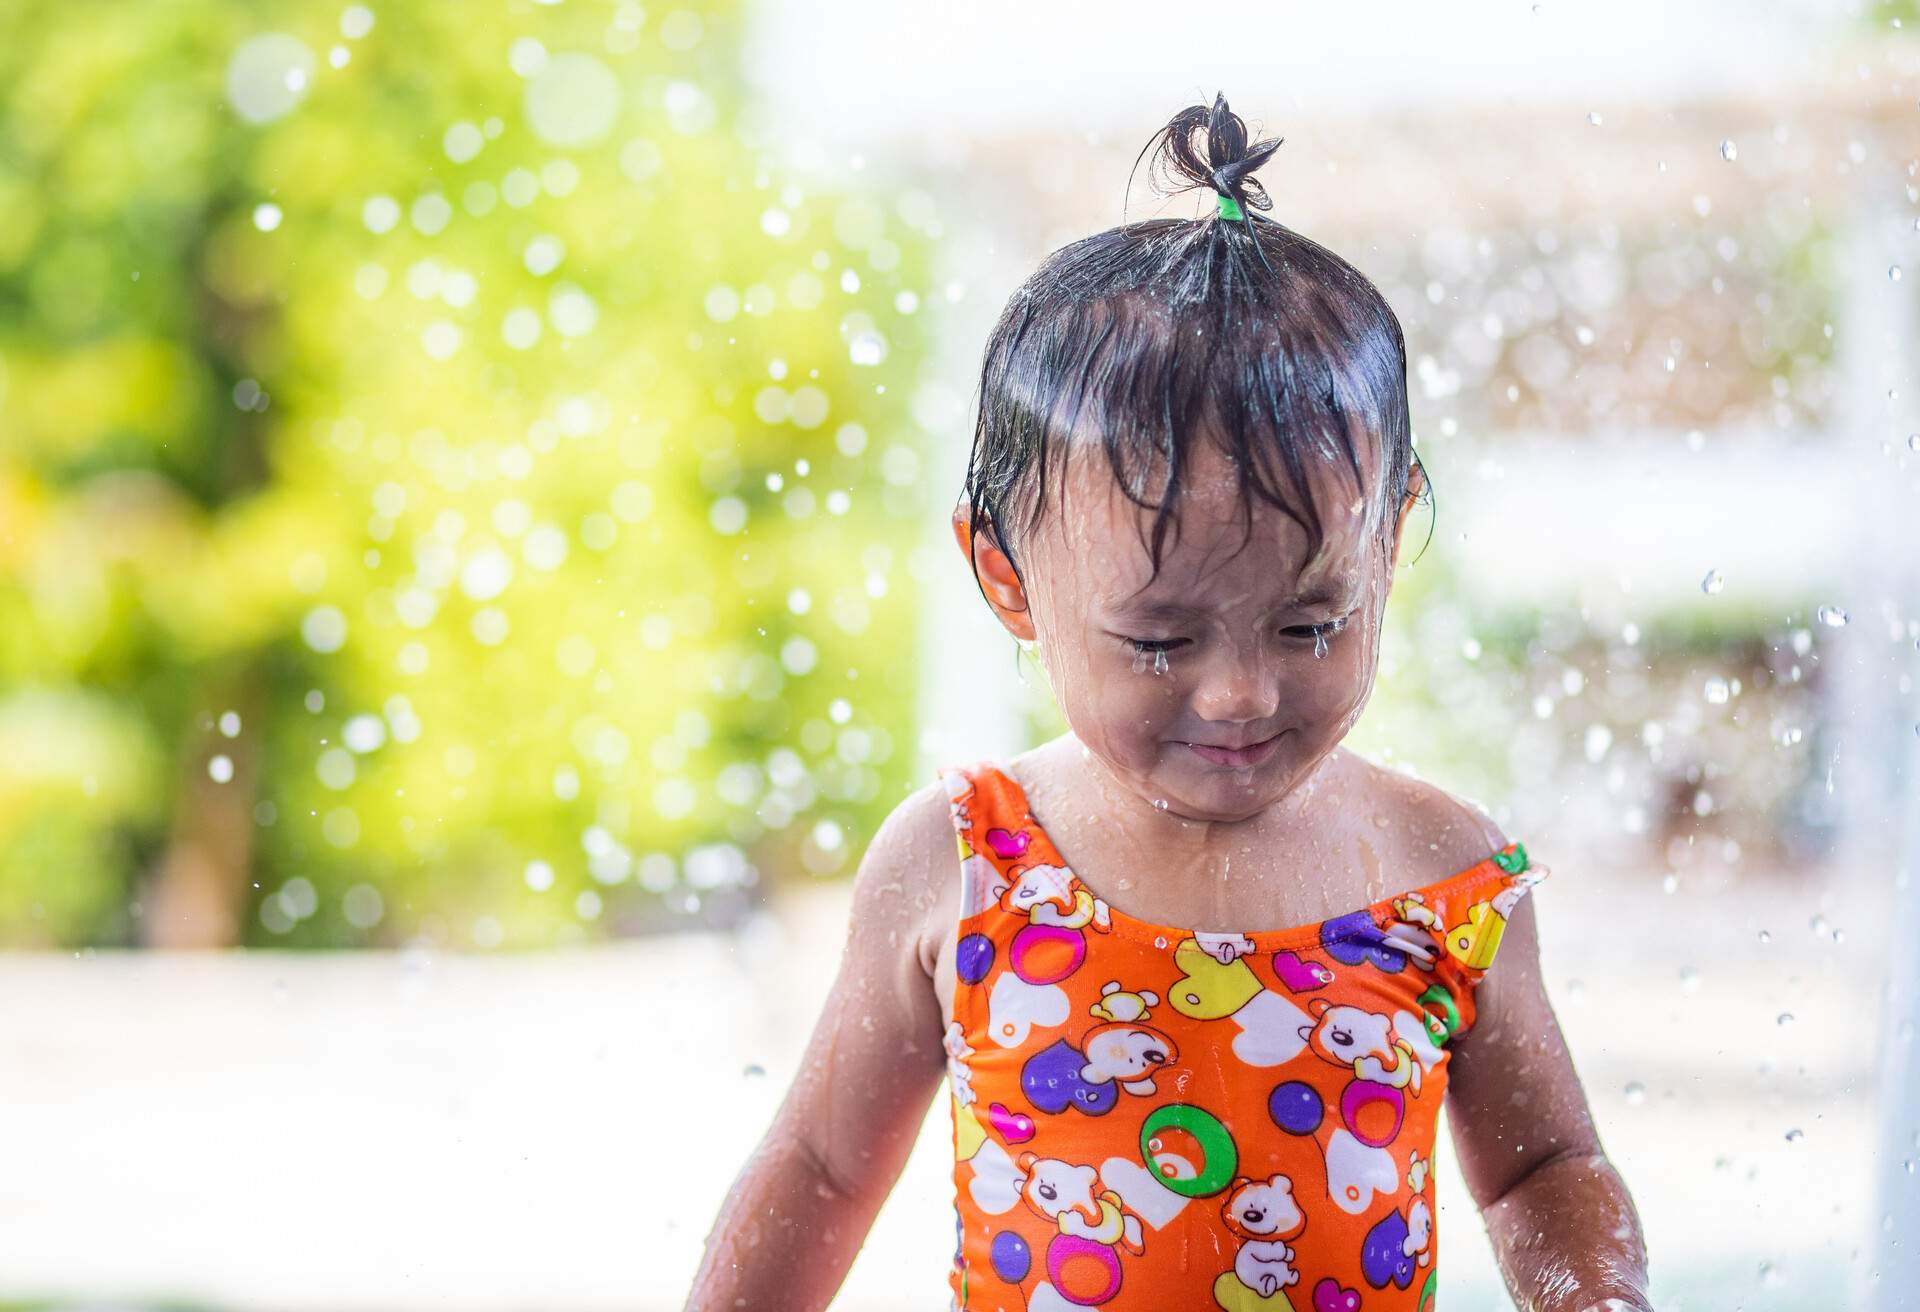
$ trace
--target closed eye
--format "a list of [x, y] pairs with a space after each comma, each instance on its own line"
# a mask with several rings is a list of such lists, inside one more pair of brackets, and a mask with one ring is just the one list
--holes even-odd
[[1294, 626], [1282, 631], [1289, 634], [1304, 639], [1331, 638], [1344, 630], [1351, 621], [1351, 615], [1318, 624], [1303, 626]]
[[[1281, 631], [1289, 637], [1305, 641], [1333, 638], [1350, 625], [1353, 616], [1349, 615], [1318, 624], [1288, 626]], [[1157, 640], [1120, 637], [1120, 641], [1129, 644], [1135, 653], [1147, 654], [1172, 651], [1187, 643], [1186, 639], [1169, 639]]]

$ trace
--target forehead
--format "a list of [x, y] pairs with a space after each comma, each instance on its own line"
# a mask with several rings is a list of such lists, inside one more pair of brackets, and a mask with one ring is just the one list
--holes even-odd
[[[1168, 602], [1238, 593], [1252, 586], [1265, 595], [1284, 588], [1337, 600], [1368, 567], [1377, 524], [1375, 498], [1357, 489], [1344, 456], [1302, 453], [1322, 535], [1317, 552], [1305, 523], [1251, 491], [1243, 504], [1238, 478], [1224, 453], [1213, 442], [1200, 442], [1182, 472], [1182, 490], [1165, 538], [1157, 579], [1148, 546], [1156, 511], [1131, 501], [1115, 480], [1105, 454], [1096, 446], [1078, 445], [1067, 458], [1054, 512], [1043, 517], [1051, 539], [1052, 567], [1083, 575], [1088, 589], [1102, 601]], [[1357, 443], [1369, 492], [1378, 478], [1378, 457], [1367, 443]]]

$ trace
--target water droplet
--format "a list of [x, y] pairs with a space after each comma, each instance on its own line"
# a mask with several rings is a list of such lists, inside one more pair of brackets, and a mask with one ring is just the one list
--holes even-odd
[[1820, 622], [1831, 627], [1841, 627], [1847, 625], [1849, 618], [1848, 613], [1843, 609], [1836, 607], [1823, 605], [1817, 609], [1817, 617]]
[[1596, 111], [1590, 111], [1587, 116], [1587, 122], [1591, 125], [1599, 126], [1602, 121], [1601, 115]]
[[764, 1067], [757, 1063], [751, 1063], [746, 1065], [743, 1071], [743, 1075], [747, 1077], [763, 1076], [766, 1072]]
[[1684, 991], [1689, 993], [1696, 992], [1699, 986], [1699, 974], [1696, 968], [1692, 966], [1684, 966], [1679, 973], [1680, 982]]
[[1737, 158], [1737, 145], [1731, 138], [1723, 140], [1720, 144], [1720, 153], [1723, 159], [1731, 162]]
[[1771, 935], [1769, 931], [1765, 929], [1760, 929], [1757, 935], [1758, 941], [1763, 944], [1771, 943]]
[[1169, 804], [1166, 798], [1154, 798], [1152, 802], [1153, 807], [1158, 810], [1165, 811]]
[[1909, 435], [1907, 439], [1907, 444], [1912, 451], [1920, 452], [1920, 432], [1916, 432]]
[[1783, 1027], [1793, 1023], [1794, 1017], [1791, 1012], [1782, 1012], [1777, 1018], [1776, 1024]]
[[1893, 265], [1889, 267], [1888, 274], [1890, 281], [1898, 283], [1901, 280], [1902, 272], [1900, 265]]
[[1716, 569], [1710, 569], [1701, 581], [1701, 590], [1708, 595], [1715, 595], [1722, 591], [1724, 586], [1724, 576]]
[[1628, 1083], [1624, 1089], [1625, 1099], [1629, 1105], [1638, 1105], [1644, 1102], [1646, 1093], [1644, 1084], [1636, 1080]]
[[1326, 632], [1317, 630], [1315, 634], [1315, 644], [1313, 653], [1316, 658], [1320, 658], [1326, 656], [1327, 648]]
[[[1131, 669], [1134, 674], [1146, 673], [1150, 669], [1156, 675], [1166, 674], [1169, 669], [1166, 650], [1156, 649], [1150, 652], [1146, 649], [1137, 647]], [[1148, 661], [1149, 654], [1152, 658], [1150, 667]]]
[[1784, 1137], [1787, 1142], [1796, 1142], [1803, 1138], [1803, 1133], [1797, 1126], [1786, 1131]]
[[1718, 676], [1712, 676], [1706, 680], [1703, 691], [1706, 701], [1711, 704], [1725, 704], [1729, 699], [1729, 684], [1725, 678]]
[[1612, 730], [1604, 724], [1593, 724], [1586, 729], [1584, 737], [1584, 752], [1587, 760], [1591, 763], [1598, 763], [1605, 757], [1612, 744], [1613, 736]]

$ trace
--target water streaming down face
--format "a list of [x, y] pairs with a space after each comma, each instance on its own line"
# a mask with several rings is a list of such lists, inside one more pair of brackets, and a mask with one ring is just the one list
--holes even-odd
[[[1356, 488], [1344, 462], [1322, 459], [1311, 491], [1325, 530], [1316, 552], [1307, 529], [1290, 513], [1257, 497], [1243, 500], [1233, 471], [1218, 446], [1201, 440], [1192, 454], [1174, 528], [1157, 577], [1143, 537], [1152, 512], [1125, 497], [1104, 461], [1084, 449], [1073, 450], [1050, 497], [1058, 499], [1018, 548], [1022, 579], [997, 565], [1027, 603], [1017, 616], [1002, 615], [1023, 639], [1030, 628], [1050, 684], [1073, 733], [1123, 791], [1164, 811], [1199, 820], [1244, 820], [1292, 794], [1349, 732], [1370, 697], [1393, 561], [1380, 538], [1379, 456], [1361, 442], [1366, 488]], [[1277, 739], [1262, 759], [1243, 765], [1224, 763], [1193, 747], [1239, 749]]]

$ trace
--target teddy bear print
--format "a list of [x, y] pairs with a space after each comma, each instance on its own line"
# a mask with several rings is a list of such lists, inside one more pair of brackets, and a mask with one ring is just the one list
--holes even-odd
[[1348, 1005], [1335, 1005], [1316, 997], [1308, 1005], [1317, 1018], [1313, 1025], [1300, 1027], [1300, 1033], [1317, 1056], [1335, 1065], [1351, 1069], [1357, 1078], [1420, 1093], [1422, 1066], [1409, 1042], [1395, 1034], [1390, 1017]]
[[1305, 1227], [1305, 1217], [1294, 1198], [1290, 1178], [1278, 1173], [1264, 1180], [1236, 1176], [1221, 1210], [1228, 1228], [1241, 1242], [1235, 1256], [1233, 1276], [1261, 1298], [1270, 1297], [1301, 1279], [1292, 1264], [1297, 1255], [1286, 1241], [1298, 1236]]
[[948, 1055], [947, 1063], [953, 1094], [958, 1105], [962, 1107], [970, 1105], [976, 1098], [971, 1086], [971, 1070], [965, 1059], [975, 1054], [975, 1049], [965, 1040], [963, 1028], [957, 1020], [949, 1023], [943, 1038], [943, 1046]]
[[1097, 1085], [1114, 1081], [1126, 1092], [1143, 1096], [1155, 1092], [1153, 1073], [1177, 1057], [1177, 1047], [1171, 1038], [1157, 1030], [1141, 1025], [1117, 1022], [1093, 1026], [1082, 1037], [1082, 1048], [1085, 1058], [1080, 1077], [1088, 1083]]
[[1016, 1162], [1024, 1177], [1020, 1197], [1036, 1213], [1055, 1223], [1062, 1234], [1077, 1236], [1110, 1247], [1121, 1246], [1137, 1255], [1144, 1252], [1142, 1222], [1126, 1208], [1118, 1194], [1102, 1186], [1096, 1168], [1023, 1152]]
[[1118, 980], [1111, 980], [1102, 986], [1100, 999], [1089, 1006], [1090, 1014], [1112, 1022], [1144, 1022], [1150, 1018], [1152, 1007], [1159, 1004], [1160, 997], [1151, 990], [1124, 991]]
[[1026, 913], [1031, 923], [1077, 929], [1091, 928], [1103, 932], [1111, 927], [1111, 914], [1108, 904], [1080, 885], [1070, 868], [1042, 863], [1025, 867], [1002, 896], [1002, 905], [1010, 911]]

